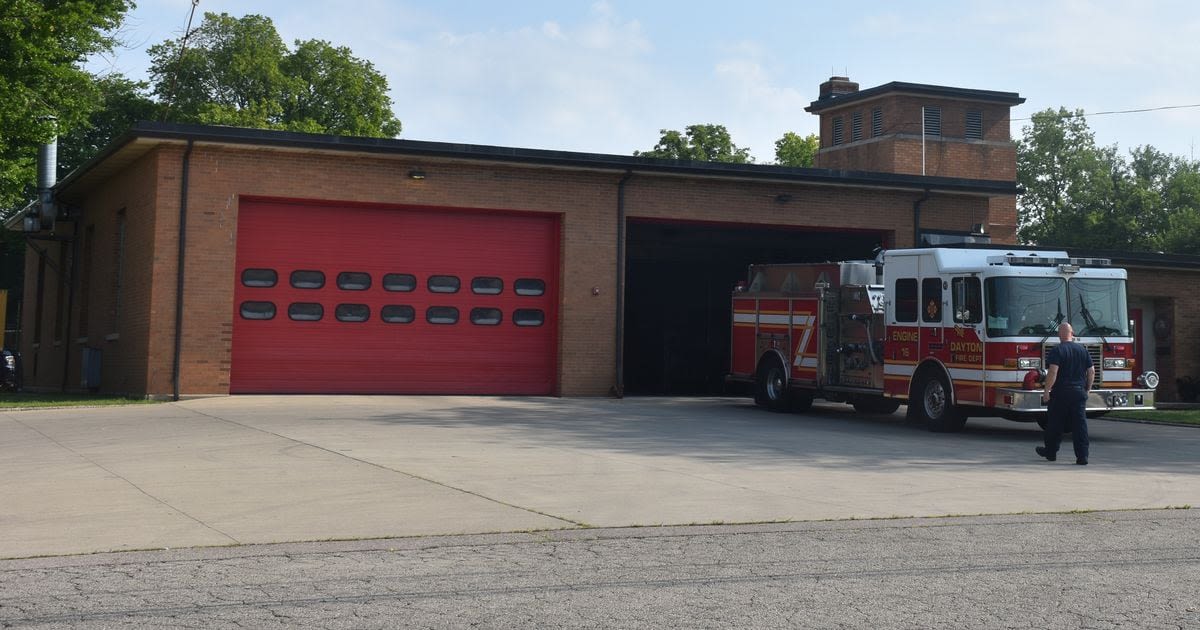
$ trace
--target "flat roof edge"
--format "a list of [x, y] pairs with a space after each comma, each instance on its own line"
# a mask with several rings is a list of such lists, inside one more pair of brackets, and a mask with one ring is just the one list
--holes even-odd
[[816, 100], [806, 107], [805, 112], [818, 113], [825, 110], [893, 93], [902, 94], [910, 94], [980, 101], [988, 101], [1013, 106], [1022, 104], [1027, 100], [1018, 93], [903, 82], [892, 82], [858, 91]]
[[310, 134], [271, 130], [173, 123], [139, 122], [90, 161], [64, 178], [60, 185], [67, 188], [85, 172], [124, 146], [141, 138], [178, 142], [188, 141], [270, 147], [399, 155], [422, 157], [538, 165], [543, 166], [682, 176], [766, 180], [802, 184], [901, 189], [993, 196], [1018, 194], [1020, 190], [1015, 181], [968, 179], [826, 169], [789, 167], [761, 164], [680, 161], [645, 157], [397, 139]]

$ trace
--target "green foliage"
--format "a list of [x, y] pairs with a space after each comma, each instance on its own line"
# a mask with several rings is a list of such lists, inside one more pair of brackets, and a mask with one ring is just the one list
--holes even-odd
[[289, 52], [270, 19], [256, 14], [235, 18], [227, 14], [206, 13], [202, 25], [193, 31], [184, 45], [182, 38], [150, 47], [152, 91], [167, 107], [167, 118], [174, 121], [361, 136], [394, 137], [400, 133], [401, 125], [392, 112], [386, 79], [368, 62], [354, 57], [347, 47], [335, 47], [322, 40], [295, 41], [295, 50]]
[[705, 124], [689, 125], [684, 132], [662, 129], [661, 138], [651, 151], [634, 151], [635, 156], [681, 160], [738, 163], [748, 163], [753, 161], [749, 154], [749, 148], [739, 148], [734, 144], [728, 131], [723, 125]]
[[1200, 425], [1200, 410], [1188, 409], [1186, 410], [1158, 410], [1136, 411], [1114, 411], [1111, 416], [1115, 417], [1133, 419], [1154, 422], [1159, 422], [1175, 424], [1185, 424]]
[[141, 398], [107, 395], [69, 394], [9, 393], [2, 393], [0, 397], [0, 409], [20, 409], [50, 407], [75, 407], [80, 406], [87, 407], [138, 404], [154, 404], [158, 401]]
[[784, 166], [799, 167], [812, 167], [815, 162], [815, 158], [820, 146], [819, 138], [815, 133], [802, 137], [793, 132], [786, 132], [783, 137], [775, 142], [775, 148], [776, 164]]
[[1098, 147], [1081, 111], [1069, 112], [1062, 108], [1035, 113], [1018, 144], [1018, 183], [1026, 190], [1019, 199], [1020, 239], [1041, 245], [1137, 251], [1159, 251], [1200, 254], [1200, 163], [1165, 154], [1149, 146], [1134, 148], [1126, 158], [1114, 147]]
[[29, 199], [35, 184], [36, 148], [55, 135], [55, 124], [49, 117], [56, 117], [59, 133], [68, 133], [80, 125], [95, 106], [97, 95], [90, 75], [78, 66], [90, 55], [111, 49], [115, 42], [112, 34], [135, 3], [128, 0], [4, 0], [0, 5], [0, 157], [0, 216], [6, 216]]
[[84, 122], [69, 133], [60, 138], [58, 154], [60, 173], [65, 174], [80, 166], [96, 155], [114, 139], [138, 121], [156, 119], [159, 114], [159, 107], [148, 95], [148, 83], [131, 81], [120, 75], [114, 74], [98, 78], [94, 84], [99, 93], [98, 108], [93, 111]]
[[369, 62], [355, 58], [347, 47], [333, 47], [329, 42], [318, 40], [298, 41], [295, 51], [283, 60], [282, 69], [291, 80], [292, 87], [284, 104], [285, 115], [293, 124], [317, 126], [343, 134], [365, 136], [394, 137], [401, 133], [401, 124], [391, 112], [391, 101], [387, 95], [387, 81]]

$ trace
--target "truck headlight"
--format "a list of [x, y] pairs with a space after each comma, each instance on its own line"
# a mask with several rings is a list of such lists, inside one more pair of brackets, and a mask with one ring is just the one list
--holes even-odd
[[1124, 369], [1128, 367], [1128, 361], [1124, 358], [1103, 358], [1103, 369]]
[[1017, 358], [1017, 365], [1018, 369], [1041, 369], [1041, 358]]
[[1141, 387], [1151, 389], [1155, 389], [1160, 382], [1160, 378], [1155, 371], [1147, 371], [1138, 377], [1138, 382]]

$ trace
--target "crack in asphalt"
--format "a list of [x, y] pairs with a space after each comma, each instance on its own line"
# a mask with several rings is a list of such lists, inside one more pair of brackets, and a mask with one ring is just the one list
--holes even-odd
[[386, 471], [403, 475], [412, 479], [435, 485], [450, 490], [485, 500], [500, 505], [560, 521], [575, 527], [586, 528], [591, 527], [586, 523], [532, 508], [511, 503], [471, 490], [453, 485], [413, 473], [342, 453], [326, 447], [264, 429], [186, 407], [178, 407], [195, 414], [253, 431], [269, 435], [346, 459]]
[[40, 430], [16, 418], [11, 418], [12, 421], [41, 436], [48, 441], [86, 462], [104, 471], [113, 477], [119, 479], [147, 497], [178, 514], [226, 538], [236, 544], [243, 544], [236, 537], [173, 505], [167, 501], [153, 494], [131, 480], [83, 453], [59, 441]]

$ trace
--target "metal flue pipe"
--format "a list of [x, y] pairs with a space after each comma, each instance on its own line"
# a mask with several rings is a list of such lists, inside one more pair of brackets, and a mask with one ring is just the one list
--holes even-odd
[[[57, 134], [46, 143], [39, 147], [37, 172], [38, 186], [38, 198], [40, 206], [39, 216], [42, 229], [53, 229], [57, 214], [57, 210], [52, 191], [57, 179]], [[56, 119], [51, 116], [50, 120], [51, 126], [56, 125]]]

